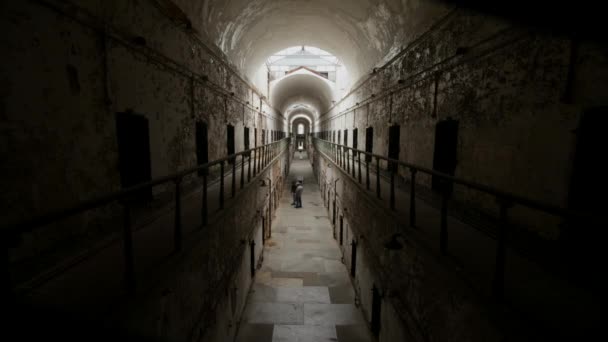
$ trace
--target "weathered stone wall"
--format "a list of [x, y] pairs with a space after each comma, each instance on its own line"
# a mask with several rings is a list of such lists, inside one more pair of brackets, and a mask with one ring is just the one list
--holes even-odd
[[[352, 129], [358, 128], [358, 149], [365, 149], [365, 128], [374, 127], [373, 153], [388, 155], [388, 128], [392, 125], [401, 125], [399, 159], [429, 168], [433, 167], [435, 124], [449, 117], [459, 121], [456, 176], [541, 201], [565, 207], [568, 195], [571, 167], [575, 144], [575, 131], [582, 112], [588, 108], [607, 104], [608, 79], [606, 75], [608, 56], [605, 49], [580, 39], [576, 56], [571, 62], [572, 39], [538, 33], [495, 19], [462, 10], [456, 10], [443, 18], [438, 18], [435, 25], [366, 79], [361, 80], [352, 93], [321, 118], [317, 131], [349, 130], [349, 146], [352, 146]], [[529, 226], [540, 235], [553, 239], [560, 235], [556, 220], [516, 206], [510, 213], [513, 221]], [[496, 214], [497, 208], [494, 198], [456, 186], [454, 198], [490, 214]], [[419, 174], [417, 180], [419, 185], [430, 187], [431, 177]], [[409, 171], [402, 168], [398, 171], [403, 178], [409, 179]]]
[[[372, 308], [372, 287], [376, 287], [382, 295], [380, 341], [501, 341], [505, 337], [499, 329], [495, 316], [471, 286], [455, 272], [453, 267], [430, 251], [425, 240], [416, 234], [414, 230], [403, 230], [403, 224], [386, 209], [367, 196], [366, 191], [341, 172], [336, 170], [336, 166], [329, 167], [326, 159], [317, 153], [314, 160], [316, 175], [326, 182], [325, 197], [329, 191], [329, 215], [332, 220], [334, 209], [334, 199], [336, 199], [336, 239], [340, 242], [340, 217], [343, 217], [343, 243], [341, 247], [344, 263], [350, 270], [352, 259], [352, 242], [357, 241], [356, 275], [352, 279], [357, 295], [357, 300], [363, 311], [368, 322], [371, 322]], [[399, 241], [404, 244], [403, 249], [394, 251], [386, 249], [384, 245], [396, 231], [403, 233], [404, 239]]]
[[[142, 292], [137, 300], [124, 307], [117, 316], [119, 324], [126, 328], [132, 335], [153, 340], [176, 341], [233, 341], [252, 281], [250, 270], [250, 240], [255, 242], [255, 255], [256, 265], [262, 262], [262, 216], [266, 226], [265, 231], [267, 235], [269, 215], [273, 215], [276, 208], [273, 204], [269, 212], [268, 187], [260, 187], [257, 181], [250, 184], [204, 229], [189, 238], [186, 251], [152, 272], [142, 288]], [[283, 179], [287, 165], [286, 157], [290, 154], [286, 152], [268, 171], [258, 175], [256, 179], [272, 178], [273, 182], [273, 195], [282, 193]]]
[[[226, 155], [226, 124], [235, 125], [236, 152], [244, 149], [243, 132], [245, 126], [250, 128], [250, 147], [254, 146], [254, 128], [258, 129], [258, 147], [261, 143], [261, 130], [287, 131], [286, 121], [261, 99], [262, 95], [250, 86], [215, 48], [207, 47], [196, 34], [152, 1], [12, 1], [3, 3], [0, 23], [2, 32], [0, 127], [3, 139], [0, 149], [3, 161], [0, 171], [2, 192], [0, 213], [4, 223], [12, 223], [106, 193], [120, 189], [115, 113], [131, 110], [149, 119], [152, 178], [162, 176], [196, 165], [195, 136], [195, 121], [200, 120], [208, 123], [209, 139], [209, 161]], [[103, 209], [102, 213], [90, 212], [47, 232], [25, 236], [18, 258], [36, 255], [64, 240], [90, 234], [101, 218], [111, 217], [112, 208]], [[161, 186], [153, 189], [159, 199], [167, 188]]]

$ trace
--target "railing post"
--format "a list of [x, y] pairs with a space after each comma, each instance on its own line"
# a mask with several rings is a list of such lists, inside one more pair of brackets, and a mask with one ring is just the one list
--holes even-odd
[[377, 173], [376, 180], [376, 190], [377, 198], [381, 199], [380, 177], [380, 158], [378, 157], [376, 157], [376, 175]]
[[[370, 174], [369, 165], [371, 161], [371, 157], [369, 162], [366, 157], [366, 189], [369, 190], [371, 189], [370, 184]], [[366, 156], [367, 158], [367, 155]]]
[[507, 201], [499, 199], [500, 207], [500, 219], [497, 240], [496, 260], [494, 280], [493, 281], [493, 294], [496, 300], [500, 302], [504, 299], [505, 275], [506, 251], [507, 228], [508, 220], [507, 212], [510, 205]]
[[231, 190], [231, 198], [233, 198], [235, 197], [236, 189], [236, 157], [235, 157], [231, 160], [232, 162], [232, 171]]
[[10, 264], [9, 239], [12, 240], [15, 238], [11, 235], [8, 239], [0, 239], [0, 248], [2, 248], [2, 263], [0, 272], [2, 272], [1, 277], [2, 287], [2, 299], [4, 299], [4, 303], [9, 304], [9, 305], [13, 304], [14, 296], [12, 278], [10, 270]]
[[240, 189], [242, 189], [244, 188], [245, 174], [245, 165], [246, 163], [245, 158], [245, 154], [242, 154], [241, 157], [242, 157], [241, 166], [241, 174], [240, 185]]
[[389, 161], [390, 169], [390, 208], [395, 211], [395, 168], [397, 164], [395, 164]]
[[413, 168], [410, 168], [411, 176], [410, 202], [410, 227], [415, 227], [416, 223], [416, 200], [415, 193], [416, 177], [417, 169]]
[[174, 251], [177, 252], [181, 251], [182, 247], [182, 234], [181, 211], [181, 183], [182, 179], [178, 177], [175, 181], [175, 209], [174, 232]]
[[219, 201], [219, 208], [222, 209], [224, 208], [224, 163], [226, 162], [222, 160], [220, 164], [220, 182]]
[[249, 183], [251, 179], [251, 152], [252, 151], [248, 152], [248, 170], [247, 183]]
[[130, 207], [128, 203], [124, 203], [123, 214], [123, 250], [125, 266], [124, 271], [125, 286], [128, 294], [131, 295], [135, 294], [136, 286], [134, 263], [133, 243], [132, 232], [132, 228]]
[[255, 242], [256, 241], [252, 240], [250, 242], [250, 255], [251, 261], [250, 259], [251, 266], [250, 264], [251, 277], [253, 278], [255, 275], [256, 268], [255, 265]]
[[447, 189], [447, 184], [444, 183], [445, 189], [443, 189], [442, 201], [441, 212], [440, 249], [442, 255], [447, 255], [448, 234], [447, 227], [447, 216], [448, 208], [449, 192]]
[[258, 161], [257, 156], [257, 152], [258, 148], [256, 147], [253, 152], [253, 160], [254, 158], [253, 165], [253, 174], [254, 178], [257, 173], [257, 163]]
[[362, 154], [358, 153], [357, 154], [358, 162], [357, 160], [358, 168], [358, 181], [360, 185], [362, 182], [361, 165], [361, 155]]
[[201, 214], [202, 218], [202, 226], [206, 226], [208, 222], [208, 198], [207, 177], [208, 169], [204, 169], [203, 180], [202, 204]]

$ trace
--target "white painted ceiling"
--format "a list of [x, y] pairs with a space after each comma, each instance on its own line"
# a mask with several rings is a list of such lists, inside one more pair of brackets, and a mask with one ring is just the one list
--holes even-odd
[[[435, 0], [173, 0], [187, 14], [196, 30], [218, 46], [245, 75], [252, 79], [255, 73], [269, 56], [290, 46], [305, 45], [318, 47], [338, 57], [346, 66], [352, 81], [357, 81], [361, 76], [366, 74], [385, 57], [399, 49], [421, 23], [440, 12], [437, 6], [429, 6]], [[318, 99], [321, 111], [327, 104], [324, 94], [303, 84], [302, 92], [316, 92], [305, 97]], [[293, 97], [298, 91], [292, 88], [284, 91], [285, 96]], [[276, 101], [284, 103], [287, 97]]]

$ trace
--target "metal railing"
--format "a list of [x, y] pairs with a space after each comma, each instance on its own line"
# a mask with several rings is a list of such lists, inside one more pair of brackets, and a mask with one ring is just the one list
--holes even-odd
[[355, 182], [360, 184], [370, 191], [370, 169], [375, 167], [376, 197], [381, 200], [381, 161], [386, 162], [389, 175], [389, 208], [396, 211], [395, 180], [399, 165], [410, 171], [409, 216], [409, 226], [416, 227], [416, 174], [420, 172], [436, 177], [441, 181], [441, 215], [439, 239], [439, 249], [442, 255], [447, 255], [448, 247], [448, 205], [452, 192], [452, 185], [456, 184], [495, 197], [499, 206], [499, 221], [497, 234], [495, 238], [497, 242], [496, 249], [495, 264], [492, 288], [492, 292], [496, 299], [500, 300], [504, 299], [505, 283], [505, 265], [507, 244], [508, 218], [508, 210], [516, 204], [545, 213], [568, 220], [598, 220], [590, 214], [568, 210], [555, 205], [545, 203], [510, 193], [485, 185], [446, 174], [414, 164], [389, 158], [338, 144], [315, 137], [313, 139], [315, 148], [335, 164]]
[[[4, 293], [7, 298], [12, 298], [14, 294], [12, 280], [10, 274], [9, 249], [17, 246], [23, 234], [32, 232], [44, 226], [118, 201], [123, 207], [123, 234], [125, 275], [124, 275], [127, 292], [133, 295], [136, 285], [134, 264], [132, 219], [131, 208], [133, 204], [129, 200], [134, 198], [143, 191], [157, 186], [173, 182], [175, 186], [175, 202], [173, 248], [175, 253], [181, 251], [183, 242], [181, 203], [181, 187], [184, 177], [199, 172], [202, 180], [201, 216], [202, 227], [208, 224], [209, 203], [208, 194], [208, 180], [210, 168], [219, 165], [220, 169], [219, 180], [219, 210], [224, 209], [225, 200], [225, 193], [226, 163], [231, 164], [232, 173], [230, 192], [232, 198], [236, 197], [237, 189], [236, 180], [237, 168], [240, 168], [240, 190], [282, 155], [290, 145], [290, 138], [288, 137], [277, 141], [233, 154], [218, 160], [203, 164], [166, 176], [122, 190], [81, 202], [71, 207], [45, 214], [17, 224], [2, 227], [2, 247], [4, 251], [1, 280]], [[237, 163], [237, 158], [241, 158], [241, 162]]]

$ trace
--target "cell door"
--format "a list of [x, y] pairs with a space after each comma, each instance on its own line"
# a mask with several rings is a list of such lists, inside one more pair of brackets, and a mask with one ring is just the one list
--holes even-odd
[[[197, 163], [199, 165], [205, 164], [209, 162], [208, 157], [208, 131], [207, 124], [203, 122], [197, 121], [195, 127], [195, 131]], [[208, 173], [207, 169], [203, 170], [199, 170], [197, 175], [201, 176]]]
[[339, 241], [341, 247], [343, 244], [344, 225], [344, 223], [343, 216], [340, 216], [340, 220], [339, 237]]
[[[234, 126], [230, 125], [227, 125], [227, 155], [231, 155], [235, 153], [235, 137]], [[230, 158], [229, 162], [231, 163], [235, 160]]]
[[[400, 125], [394, 125], [389, 127], [389, 141], [388, 158], [392, 159], [399, 160], [400, 148]], [[396, 173], [399, 164], [390, 164], [390, 162], [388, 166], [389, 172], [392, 168]]]
[[[450, 175], [454, 175], [457, 162], [457, 149], [458, 129], [459, 121], [447, 118], [447, 120], [441, 121], [436, 124], [435, 140], [433, 166], [434, 170]], [[433, 176], [432, 183], [433, 190], [440, 192], [446, 191], [450, 194], [453, 188], [453, 183], [446, 182], [435, 176]]]
[[[367, 127], [366, 132], [365, 151], [369, 153], [373, 153], [373, 135], [374, 137], [373, 131], [373, 127]], [[372, 161], [372, 157], [368, 155], [367, 154], [365, 158], [366, 162], [370, 162]]]
[[351, 247], [351, 276], [354, 278], [356, 275], [357, 254], [357, 242], [354, 240], [352, 240]]
[[348, 146], [348, 130], [344, 130], [344, 143], [343, 141], [344, 146]]
[[[116, 122], [119, 162], [119, 170], [121, 178], [121, 184], [122, 188], [128, 188], [151, 180], [151, 163], [149, 133], [149, 124], [148, 119], [141, 115], [130, 113], [116, 113]], [[139, 201], [147, 201], [152, 199], [152, 193], [151, 188], [140, 191], [134, 198]]]
[[[599, 107], [588, 110], [582, 115], [576, 133], [576, 142], [568, 199], [568, 208], [575, 211], [588, 213], [596, 217], [602, 217], [606, 207], [605, 195], [608, 191], [608, 178], [606, 178], [606, 168], [602, 158], [606, 155], [606, 130], [608, 126], [608, 107]], [[567, 259], [572, 263], [578, 280], [585, 284], [592, 285], [601, 290], [602, 283], [607, 284], [601, 278], [601, 273], [597, 269], [603, 269], [605, 264], [603, 255], [608, 234], [601, 222], [588, 219], [578, 218], [567, 221], [565, 234], [571, 255]]]
[[374, 283], [372, 290], [372, 305], [371, 312], [372, 310], [371, 317], [371, 329], [374, 336], [379, 337], [381, 326], [381, 308], [382, 300], [380, 292]]
[[257, 128], [254, 128], [254, 148], [258, 146], [258, 132]]
[[249, 129], [248, 127], [244, 127], [244, 148], [245, 150], [249, 150], [250, 148], [250, 144]]

